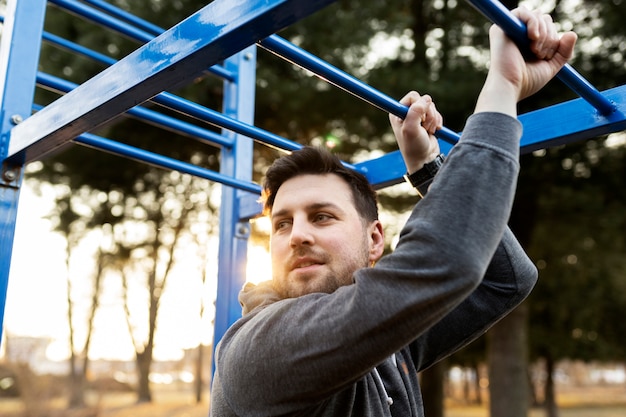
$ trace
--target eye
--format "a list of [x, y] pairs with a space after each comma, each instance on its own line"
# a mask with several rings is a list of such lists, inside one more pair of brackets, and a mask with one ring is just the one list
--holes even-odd
[[334, 218], [333, 216], [327, 213], [317, 213], [314, 217], [314, 221], [317, 222], [324, 222], [330, 220]]
[[275, 222], [274, 225], [274, 230], [276, 231], [280, 231], [285, 229], [288, 228], [292, 221], [284, 219], [286, 220], [280, 220]]

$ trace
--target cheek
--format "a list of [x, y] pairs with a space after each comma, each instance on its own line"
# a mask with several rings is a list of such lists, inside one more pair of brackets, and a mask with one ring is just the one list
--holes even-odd
[[272, 266], [277, 266], [283, 261], [287, 258], [287, 253], [284, 251], [287, 247], [281, 239], [275, 238], [270, 238], [270, 245], [269, 250]]

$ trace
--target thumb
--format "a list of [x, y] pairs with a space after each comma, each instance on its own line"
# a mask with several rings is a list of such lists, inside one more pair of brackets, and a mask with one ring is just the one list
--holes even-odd
[[576, 33], [572, 32], [567, 32], [562, 35], [560, 40], [558, 49], [554, 57], [561, 67], [566, 64], [573, 56], [574, 50], [575, 45], [577, 41], [577, 37]]

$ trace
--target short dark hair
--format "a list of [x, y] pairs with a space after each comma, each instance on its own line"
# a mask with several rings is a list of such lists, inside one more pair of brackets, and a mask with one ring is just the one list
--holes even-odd
[[299, 175], [314, 174], [312, 175], [334, 174], [345, 180], [351, 189], [352, 199], [356, 209], [362, 219], [370, 222], [378, 219], [377, 193], [364, 175], [350, 168], [346, 167], [338, 157], [325, 148], [319, 147], [306, 146], [301, 149], [279, 158], [270, 166], [266, 173], [262, 194], [263, 212], [269, 215], [272, 209], [277, 191], [284, 182]]

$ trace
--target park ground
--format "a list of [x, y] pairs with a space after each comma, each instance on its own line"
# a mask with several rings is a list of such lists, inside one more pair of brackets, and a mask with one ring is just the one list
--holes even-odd
[[[153, 402], [148, 404], [137, 404], [133, 393], [113, 393], [101, 395], [95, 402], [95, 406], [81, 410], [66, 411], [61, 402], [51, 402], [39, 413], [32, 410], [26, 411], [23, 403], [18, 399], [0, 399], [0, 416], [5, 417], [160, 417], [208, 417], [208, 399], [197, 405], [189, 392], [169, 391], [155, 391]], [[610, 386], [578, 387], [571, 387], [558, 393], [558, 401], [560, 408], [560, 417], [626, 417], [626, 385], [612, 385]], [[446, 405], [445, 417], [489, 417], [487, 406], [466, 405], [461, 403], [448, 401]], [[530, 412], [528, 417], [546, 417], [545, 411], [539, 408], [533, 408]]]

